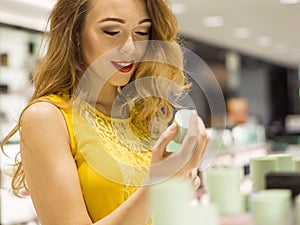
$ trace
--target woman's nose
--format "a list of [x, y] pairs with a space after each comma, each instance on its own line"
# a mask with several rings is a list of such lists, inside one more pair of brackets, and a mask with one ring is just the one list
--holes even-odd
[[122, 54], [126, 54], [130, 55], [134, 53], [136, 48], [135, 45], [135, 44], [131, 35], [129, 35], [124, 45], [120, 47], [122, 48], [120, 50]]

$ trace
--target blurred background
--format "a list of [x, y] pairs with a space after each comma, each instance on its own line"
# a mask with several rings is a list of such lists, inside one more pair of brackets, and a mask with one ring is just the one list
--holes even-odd
[[[212, 133], [216, 135], [221, 133], [222, 145], [217, 147], [212, 144], [211, 148], [218, 148], [218, 156], [212, 160], [215, 165], [242, 166], [247, 174], [250, 157], [267, 154], [271, 152], [287, 152], [297, 156], [300, 152], [300, 104], [299, 100], [300, 90], [300, 0], [171, 0], [170, 4], [179, 22], [179, 34], [185, 47], [197, 54], [209, 67], [221, 88], [226, 105], [226, 127], [210, 127], [212, 120], [208, 103], [202, 90], [195, 84], [192, 90], [191, 95], [195, 102], [199, 113]], [[46, 29], [46, 22], [49, 12], [55, 4], [56, 0], [0, 0], [0, 141], [15, 124], [21, 110], [29, 100], [33, 90], [31, 80], [33, 70], [48, 46], [40, 46]], [[29, 198], [15, 199], [12, 195], [9, 186], [9, 178], [4, 174], [9, 170], [6, 166], [13, 162], [13, 158], [18, 149], [19, 138], [17, 134], [10, 141], [8, 148], [12, 158], [1, 156], [2, 181], [0, 186], [5, 194], [1, 194], [1, 224], [33, 224], [38, 223]], [[24, 213], [16, 216], [9, 206], [21, 205]]]

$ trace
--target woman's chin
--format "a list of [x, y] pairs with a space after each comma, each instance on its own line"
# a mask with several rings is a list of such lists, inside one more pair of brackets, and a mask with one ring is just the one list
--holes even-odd
[[113, 75], [112, 75], [108, 81], [111, 85], [121, 87], [119, 86], [124, 86], [128, 84], [130, 80], [133, 73], [132, 72], [124, 73], [119, 71], [117, 72]]
[[127, 77], [113, 77], [107, 82], [109, 83], [113, 86], [115, 86], [119, 87], [124, 86], [128, 84], [130, 80], [130, 76], [129, 78]]

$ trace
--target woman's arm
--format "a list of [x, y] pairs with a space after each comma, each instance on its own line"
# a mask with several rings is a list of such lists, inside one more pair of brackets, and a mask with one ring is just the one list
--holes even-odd
[[70, 141], [65, 121], [59, 109], [55, 106], [49, 103], [43, 102], [32, 104], [24, 113], [21, 122], [21, 142], [20, 142], [23, 167], [30, 194], [39, 218], [43, 225], [58, 224], [56, 225], [70, 224], [79, 225], [92, 224], [86, 209], [82, 195], [76, 165], [70, 149]]
[[[90, 225], [92, 222], [89, 216], [84, 202], [76, 167], [74, 159], [71, 153], [69, 135], [63, 116], [57, 107], [49, 103], [44, 102], [40, 102], [32, 105], [24, 112], [21, 123], [21, 153], [24, 171], [30, 194], [40, 221], [44, 225]], [[140, 188], [133, 196], [112, 213], [100, 221], [93, 224], [98, 225], [136, 225], [145, 224], [149, 218], [148, 201], [148, 188]]]
[[[43, 225], [89, 225], [93, 224], [89, 216], [84, 202], [76, 167], [74, 159], [71, 153], [69, 136], [65, 121], [59, 109], [55, 106], [49, 103], [43, 102], [32, 104], [23, 114], [21, 124], [21, 151], [23, 166], [31, 197], [35, 206], [36, 211], [40, 220]], [[162, 139], [158, 144], [153, 151], [153, 163], [154, 165], [161, 161], [165, 161], [161, 166], [172, 165], [176, 165], [178, 160], [180, 161], [183, 156], [191, 155], [192, 159], [185, 161], [184, 166], [177, 171], [177, 175], [184, 177], [196, 166], [203, 154], [207, 141], [202, 132], [203, 128], [198, 127], [197, 118], [191, 121], [192, 126], [183, 145], [181, 150], [171, 155], [172, 157], [164, 155], [166, 144], [176, 135], [175, 128], [172, 132], [166, 131]], [[144, 225], [150, 217], [149, 186], [139, 188], [126, 202], [100, 221], [93, 223], [96, 225]], [[162, 174], [155, 174], [157, 170], [153, 169], [151, 175], [156, 176]]]

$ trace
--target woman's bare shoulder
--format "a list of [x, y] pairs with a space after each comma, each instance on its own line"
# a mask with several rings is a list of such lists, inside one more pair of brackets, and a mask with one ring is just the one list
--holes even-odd
[[31, 122], [31, 123], [35, 122], [48, 121], [52, 119], [63, 119], [63, 117], [58, 107], [53, 104], [49, 102], [48, 102], [40, 101], [42, 102], [37, 102], [32, 104], [25, 109], [22, 115], [21, 121], [23, 122], [21, 123], [27, 122]]
[[43, 134], [48, 135], [54, 132], [54, 133], [65, 136], [67, 133], [67, 129], [63, 115], [60, 111], [58, 107], [53, 104], [49, 102], [36, 102], [31, 105], [25, 109], [22, 115], [20, 122], [21, 129], [22, 133], [26, 132], [32, 135], [39, 136]]

